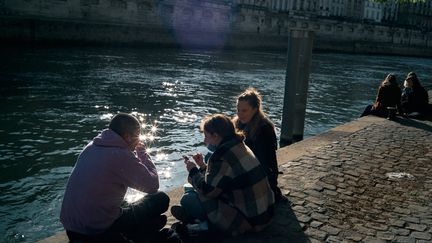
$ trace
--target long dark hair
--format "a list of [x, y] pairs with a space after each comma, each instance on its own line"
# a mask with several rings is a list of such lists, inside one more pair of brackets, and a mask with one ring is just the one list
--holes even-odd
[[389, 85], [398, 86], [397, 79], [396, 81], [396, 77], [393, 73], [389, 73], [391, 74], [388, 74], [384, 80], [382, 81], [381, 86], [387, 86]]
[[[255, 140], [257, 131], [260, 126], [265, 122], [271, 124], [272, 127], [274, 127], [273, 123], [269, 120], [265, 114], [262, 109], [262, 97], [260, 93], [256, 89], [251, 87], [247, 89], [237, 97], [237, 102], [242, 101], [246, 101], [252, 108], [256, 108], [258, 110], [251, 119], [247, 125], [249, 129], [247, 136], [253, 140]], [[237, 128], [241, 127], [241, 123], [237, 116], [233, 119]]]
[[422, 87], [422, 86], [419, 79], [418, 78], [416, 74], [417, 73], [411, 72], [407, 75], [406, 79], [408, 79], [412, 80], [412, 87], [415, 88]]
[[241, 141], [245, 140], [244, 139], [244, 136], [242, 132], [236, 131], [235, 127], [231, 119], [226, 116], [222, 114], [213, 114], [215, 115], [210, 115], [205, 117], [202, 121], [200, 127], [200, 131], [205, 131], [211, 134], [218, 134], [223, 140], [228, 139], [235, 138]]

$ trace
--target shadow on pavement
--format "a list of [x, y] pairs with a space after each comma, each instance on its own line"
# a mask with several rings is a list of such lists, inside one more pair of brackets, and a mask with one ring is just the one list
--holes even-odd
[[393, 120], [401, 125], [413, 127], [424, 130], [430, 132], [432, 132], [432, 126], [420, 121], [420, 120], [413, 119], [409, 119], [397, 117]]
[[275, 215], [273, 220], [269, 227], [263, 231], [258, 233], [252, 233], [244, 235], [238, 237], [228, 238], [223, 241], [225, 243], [238, 243], [249, 242], [253, 243], [264, 242], [268, 243], [275, 242], [280, 243], [284, 242], [293, 243], [307, 243], [311, 242], [304, 232], [300, 223], [291, 207], [291, 203], [289, 202], [283, 202], [278, 204], [275, 209]]

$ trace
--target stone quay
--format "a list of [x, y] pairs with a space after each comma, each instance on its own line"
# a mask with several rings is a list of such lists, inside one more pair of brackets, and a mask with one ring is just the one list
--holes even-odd
[[[288, 201], [277, 205], [274, 221], [264, 232], [247, 234], [242, 236], [220, 240], [227, 243], [256, 242], [411, 242], [432, 242], [432, 163], [432, 122], [398, 117], [393, 120], [368, 116], [334, 128], [322, 134], [304, 140], [278, 150], [278, 158], [280, 169], [279, 184]], [[53, 236], [38, 242], [67, 242], [67, 237], [63, 231]], [[181, 189], [177, 188], [169, 192], [173, 205], [177, 204], [182, 193]], [[169, 215], [168, 226], [177, 221]]]

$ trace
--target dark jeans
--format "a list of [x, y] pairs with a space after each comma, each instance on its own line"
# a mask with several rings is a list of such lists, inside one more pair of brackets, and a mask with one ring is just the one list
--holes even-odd
[[102, 234], [90, 236], [68, 231], [67, 232], [68, 237], [71, 241], [92, 242], [127, 242], [126, 239], [137, 238], [138, 236], [143, 237], [151, 237], [152, 234], [156, 234], [159, 230], [165, 226], [166, 222], [166, 216], [160, 215], [167, 211], [169, 204], [169, 197], [163, 192], [158, 192], [156, 193], [147, 195], [140, 200], [132, 204], [126, 204], [120, 217]]
[[372, 105], [368, 105], [363, 112], [361, 116], [361, 117], [369, 115], [373, 115], [381, 117], [387, 117], [388, 115], [388, 111], [386, 110], [381, 110], [383, 109], [377, 110], [373, 110], [372, 107], [373, 107]]
[[277, 182], [278, 176], [278, 171], [276, 171], [276, 174], [274, 171], [270, 173], [268, 173], [268, 178], [270, 186], [273, 192], [275, 197], [275, 201], [276, 203], [282, 200], [282, 193], [279, 187], [278, 186], [278, 180]]

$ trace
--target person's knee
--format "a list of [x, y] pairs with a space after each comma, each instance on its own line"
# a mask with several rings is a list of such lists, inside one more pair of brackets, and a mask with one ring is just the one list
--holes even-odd
[[188, 197], [186, 193], [185, 195], [183, 195], [180, 201], [180, 205], [184, 207], [185, 205], [189, 205], [190, 204], [190, 200], [189, 195]]
[[186, 208], [191, 208], [189, 207], [196, 208], [200, 207], [200, 200], [197, 193], [193, 192], [189, 192], [185, 194], [184, 194], [181, 199], [180, 201], [180, 205]]
[[147, 208], [151, 208], [152, 212], [152, 214], [157, 215], [161, 214], [167, 211], [169, 206], [170, 198], [165, 192], [159, 191], [153, 194], [149, 194], [144, 197], [142, 201], [142, 205], [141, 207]]
[[168, 210], [170, 199], [168, 195], [165, 192], [159, 191], [154, 195], [156, 201], [157, 201], [160, 207], [163, 211], [164, 212]]

